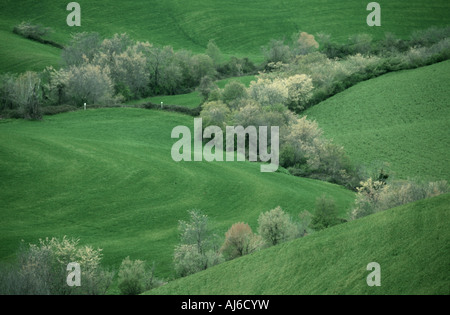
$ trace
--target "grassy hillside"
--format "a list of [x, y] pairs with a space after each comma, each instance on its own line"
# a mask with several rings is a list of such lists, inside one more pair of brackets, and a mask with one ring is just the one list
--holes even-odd
[[[449, 284], [450, 280], [450, 234], [447, 224], [450, 218], [450, 195], [447, 194], [389, 210], [325, 230], [303, 238], [225, 263], [194, 275], [174, 281], [155, 290], [146, 292], [152, 294], [282, 294], [286, 295], [309, 294], [450, 294]], [[369, 262], [379, 262], [381, 270], [381, 287], [369, 287], [366, 283], [366, 279], [370, 272], [365, 269]]]
[[450, 84], [450, 60], [441, 63], [418, 69], [392, 73], [359, 84], [307, 110], [305, 114], [311, 119], [316, 119], [326, 135], [345, 148], [352, 159], [369, 167], [384, 162], [390, 163], [391, 175], [404, 179], [409, 177], [450, 180], [450, 136], [449, 132], [450, 110], [449, 94]]
[[[202, 102], [202, 98], [199, 92], [195, 91], [190, 93], [182, 95], [177, 95], [159, 96], [127, 102], [127, 103], [132, 105], [145, 103], [147, 102], [151, 102], [156, 104], [160, 104], [162, 102], [167, 105], [174, 105], [185, 106], [190, 108], [194, 108], [199, 106]], [[216, 82], [216, 83], [219, 88], [224, 88], [229, 82], [233, 81], [237, 81], [242, 83], [248, 87], [250, 84], [250, 82], [255, 80], [255, 76], [243, 76], [241, 77], [235, 77], [227, 79], [220, 80]]]
[[241, 162], [187, 162], [175, 163], [171, 157], [171, 147], [176, 140], [170, 137], [173, 126], [184, 125], [193, 129], [193, 118], [180, 114], [129, 108], [79, 111], [47, 117], [41, 122], [17, 120], [0, 121], [0, 261], [11, 259], [21, 240], [35, 243], [41, 238], [66, 235], [79, 238], [83, 243], [103, 248], [105, 265], [117, 267], [125, 257], [157, 262], [157, 273], [161, 276], [171, 276], [173, 269], [171, 262], [174, 247], [178, 242], [177, 228], [178, 220], [187, 220], [187, 210], [200, 209], [209, 215], [217, 232], [221, 235], [235, 222], [242, 221], [249, 223], [255, 230], [258, 215], [279, 205], [294, 216], [306, 209], [313, 211], [316, 197], [326, 193], [334, 198], [342, 215], [354, 199], [352, 192], [328, 183], [294, 177], [280, 173], [261, 173], [257, 163]]
[[[407, 3], [401, 0], [379, 1], [382, 9], [382, 27], [368, 27], [366, 23], [367, 12], [366, 7], [367, 3], [355, 0], [346, 1], [306, 0], [277, 1], [273, 0], [243, 1], [234, 0], [228, 1], [192, 0], [188, 2], [179, 0], [138, 0], [134, 1], [102, 0], [95, 1], [79, 0], [81, 7], [81, 27], [75, 28], [67, 26], [66, 22], [68, 1], [63, 0], [51, 1], [41, 1], [23, 0], [19, 2], [11, 0], [5, 0], [0, 3], [0, 32], [11, 32], [13, 27], [23, 21], [29, 21], [53, 28], [55, 32], [49, 37], [54, 41], [64, 44], [69, 42], [71, 32], [86, 32], [96, 31], [105, 36], [126, 32], [136, 39], [145, 40], [161, 45], [171, 45], [176, 49], [187, 49], [197, 52], [203, 52], [209, 40], [213, 38], [226, 55], [247, 56], [256, 61], [261, 60], [260, 47], [273, 38], [289, 38], [294, 33], [300, 30], [315, 34], [319, 32], [329, 33], [336, 41], [345, 41], [349, 35], [360, 33], [370, 33], [377, 39], [389, 32], [405, 37], [414, 30], [437, 26], [447, 25], [450, 12], [450, 3], [445, 0], [426, 1], [422, 0], [412, 0]], [[16, 71], [23, 71], [33, 66], [34, 51], [32, 46], [24, 47], [17, 38], [10, 38], [13, 52], [24, 59], [23, 64]], [[52, 64], [57, 63], [59, 57], [52, 51]], [[5, 64], [6, 60], [0, 60], [0, 65]], [[10, 50], [3, 46], [0, 50]]]

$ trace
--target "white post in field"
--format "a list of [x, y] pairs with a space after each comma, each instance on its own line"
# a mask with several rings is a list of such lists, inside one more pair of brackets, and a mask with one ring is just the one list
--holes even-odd
[[86, 110], [86, 103], [84, 103], [84, 110]]
[[163, 107], [163, 102], [161, 102], [161, 110]]

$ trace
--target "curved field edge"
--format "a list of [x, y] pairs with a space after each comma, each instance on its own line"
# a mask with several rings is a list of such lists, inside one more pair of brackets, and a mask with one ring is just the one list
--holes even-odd
[[449, 131], [450, 105], [448, 92], [450, 88], [450, 60], [417, 69], [390, 73], [358, 84], [336, 95], [305, 111], [309, 119], [316, 120], [326, 136], [343, 146], [352, 160], [363, 164], [367, 167], [380, 166], [384, 161], [389, 164], [388, 168], [392, 177], [403, 179], [411, 178], [428, 180], [450, 180], [449, 160], [450, 152], [450, 136]]
[[177, 220], [186, 220], [190, 209], [199, 209], [210, 217], [215, 232], [222, 237], [232, 224], [241, 221], [248, 223], [256, 231], [258, 214], [280, 206], [294, 217], [304, 210], [314, 211], [316, 197], [326, 194], [334, 198], [343, 217], [354, 200], [354, 193], [336, 185], [277, 173], [260, 173], [260, 164], [247, 162], [174, 162], [171, 157], [171, 147], [177, 140], [170, 137], [174, 126], [184, 125], [193, 130], [193, 118], [177, 113], [131, 108], [113, 108], [71, 112], [47, 117], [42, 121], [6, 120], [0, 123], [0, 236], [0, 260], [5, 261], [12, 260], [21, 240], [35, 244], [39, 238], [66, 236], [80, 238], [82, 244], [89, 244], [103, 249], [105, 265], [117, 268], [125, 257], [155, 262], [157, 275], [161, 277], [170, 277], [173, 273], [172, 257], [174, 248], [178, 241]]
[[[356, 294], [449, 294], [450, 270], [450, 231], [448, 230], [450, 193], [406, 205], [330, 228], [306, 237], [264, 250], [220, 265], [194, 275], [171, 282], [159, 288], [146, 292], [146, 294], [167, 295], [201, 295], [205, 294], [220, 295], [224, 294], [243, 295]], [[370, 272], [365, 269], [370, 262], [378, 262], [381, 268], [381, 287], [369, 287], [365, 281]]]

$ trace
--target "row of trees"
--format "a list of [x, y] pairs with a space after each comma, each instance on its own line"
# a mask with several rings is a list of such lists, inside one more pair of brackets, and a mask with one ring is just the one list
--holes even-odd
[[272, 79], [284, 79], [301, 74], [310, 76], [314, 87], [311, 97], [293, 110], [299, 112], [322, 101], [331, 96], [346, 89], [359, 82], [379, 76], [387, 72], [415, 68], [450, 59], [450, 27], [440, 28], [434, 27], [426, 30], [413, 32], [409, 39], [400, 39], [389, 33], [382, 40], [374, 41], [370, 35], [360, 34], [349, 37], [348, 43], [335, 43], [331, 41], [330, 36], [318, 33], [315, 37], [304, 32], [297, 33], [293, 35], [291, 42], [287, 42], [283, 40], [273, 40], [263, 49], [265, 57], [264, 66], [266, 73], [270, 73]]
[[297, 106], [309, 97], [312, 86], [311, 79], [308, 75], [295, 75], [285, 79], [272, 79], [268, 77], [262, 76], [256, 81], [252, 82], [249, 88], [238, 82], [232, 82], [225, 86], [223, 90], [216, 90], [210, 93], [208, 101], [204, 103], [200, 114], [205, 128], [210, 125], [218, 126], [224, 129], [228, 125], [235, 126], [239, 125], [245, 128], [249, 126], [280, 126], [280, 165], [286, 168], [293, 174], [318, 178], [345, 185], [353, 189], [362, 179], [359, 170], [352, 164], [342, 148], [323, 136], [323, 132], [315, 121], [308, 120], [305, 116], [299, 118], [290, 108]]
[[450, 188], [447, 181], [443, 180], [434, 182], [418, 182], [407, 180], [387, 181], [381, 177], [374, 179], [371, 176], [368, 180], [362, 181], [357, 189], [357, 194], [355, 202], [350, 214], [350, 219], [356, 219], [395, 207], [419, 200], [429, 198], [450, 192]]
[[[10, 266], [2, 265], [0, 269], [0, 294], [36, 294], [40, 295], [57, 294], [105, 294], [110, 287], [116, 274], [117, 274], [117, 286], [121, 294], [130, 295], [138, 294], [166, 283], [155, 276], [155, 263], [151, 267], [143, 260], [131, 260], [128, 256], [123, 260], [117, 273], [109, 269], [105, 269], [101, 264], [103, 251], [87, 245], [80, 245], [79, 240], [64, 237], [40, 240], [38, 244], [22, 245], [17, 255], [17, 263]], [[300, 213], [296, 221], [280, 207], [261, 213], [257, 221], [258, 225], [256, 234], [247, 223], [239, 222], [232, 225], [225, 234], [224, 239], [214, 233], [208, 216], [197, 210], [188, 211], [189, 221], [179, 221], [180, 244], [175, 247], [173, 259], [176, 276], [183, 277], [201, 271], [226, 261], [247, 255], [268, 247], [277, 245], [347, 221], [339, 215], [338, 207], [332, 198], [323, 195], [317, 199], [313, 215], [307, 210]], [[388, 175], [382, 171], [375, 179], [370, 178], [360, 184], [353, 208], [349, 209], [348, 218], [352, 220], [404, 204], [418, 200], [448, 193], [450, 189], [446, 181], [419, 183], [411, 181], [388, 181]], [[79, 263], [82, 271], [82, 285], [71, 287], [67, 285], [67, 265], [70, 261]]]
[[324, 195], [317, 199], [314, 215], [307, 211], [299, 214], [299, 221], [294, 221], [290, 215], [283, 211], [280, 206], [266, 212], [261, 213], [258, 219], [258, 233], [254, 233], [252, 229], [247, 223], [239, 222], [232, 225], [226, 233], [223, 241], [212, 229], [208, 216], [197, 210], [189, 211], [189, 221], [179, 221], [180, 244], [176, 246], [173, 257], [176, 274], [181, 277], [196, 273], [223, 262], [253, 253], [262, 249], [280, 244], [306, 235], [312, 232], [336, 225], [346, 220], [339, 218], [338, 209], [333, 199]]
[[[117, 272], [104, 268], [101, 263], [103, 257], [101, 249], [96, 249], [88, 245], [81, 245], [79, 239], [72, 239], [65, 236], [61, 238], [41, 239], [38, 244], [22, 244], [17, 256], [17, 262], [10, 266], [2, 265], [0, 269], [0, 294], [5, 295], [71, 295], [75, 294], [90, 295], [96, 295], [105, 294], [112, 284]], [[155, 277], [155, 264], [151, 268], [142, 260], [131, 260], [128, 256], [123, 260], [117, 273], [117, 284], [121, 294], [130, 295], [135, 295], [159, 286], [165, 282]], [[67, 281], [68, 274], [67, 265], [73, 262], [80, 264], [80, 286], [68, 286]]]
[[[66, 104], [81, 107], [84, 103], [100, 105], [118, 104], [124, 101], [161, 94], [168, 95], [186, 93], [196, 88], [204, 77], [215, 79], [227, 76], [241, 75], [255, 71], [256, 67], [246, 58], [241, 59], [233, 57], [229, 60], [225, 60], [216, 44], [211, 40], [204, 54], [195, 54], [186, 50], [174, 51], [171, 46], [158, 47], [146, 42], [133, 41], [127, 34], [116, 34], [111, 38], [103, 39], [96, 33], [77, 33], [62, 51], [62, 66], [59, 70], [49, 67], [40, 73], [30, 72], [20, 75], [6, 74], [0, 76], [0, 111], [9, 110], [17, 110], [26, 118], [40, 119], [42, 114], [27, 115], [28, 108]], [[16, 32], [33, 39], [40, 38], [49, 30], [27, 23], [23, 23], [15, 28]], [[27, 90], [22, 87], [27, 78]]]
[[329, 58], [333, 59], [337, 58], [341, 59], [353, 55], [360, 54], [365, 55], [390, 56], [406, 52], [412, 48], [426, 47], [430, 47], [449, 37], [450, 33], [450, 27], [431, 27], [425, 30], [420, 30], [412, 32], [409, 38], [399, 38], [395, 34], [387, 32], [383, 38], [379, 40], [374, 40], [371, 34], [356, 34], [348, 37], [347, 42], [334, 42], [329, 34], [322, 33], [318, 33], [314, 36], [305, 32], [298, 32], [293, 34], [289, 40], [283, 39], [273, 39], [266, 45], [262, 47], [263, 54], [265, 58], [264, 65], [269, 68], [271, 64], [280, 62], [286, 64], [291, 63], [300, 56], [319, 51], [324, 54]]

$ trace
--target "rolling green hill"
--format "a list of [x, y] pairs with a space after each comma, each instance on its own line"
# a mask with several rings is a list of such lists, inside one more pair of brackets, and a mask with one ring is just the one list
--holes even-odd
[[[211, 294], [215, 295], [226, 294], [266, 295], [335, 294], [398, 294], [402, 295], [415, 294], [450, 294], [450, 264], [450, 233], [448, 228], [450, 195], [446, 194], [406, 205], [330, 228], [317, 233], [228, 262], [188, 277], [179, 279], [157, 289], [147, 292], [149, 294]], [[381, 275], [381, 287], [368, 287], [366, 279], [370, 272], [365, 269], [370, 262], [380, 263]]]
[[[196, 91], [190, 93], [181, 95], [156, 96], [138, 100], [130, 101], [126, 103], [132, 105], [147, 103], [145, 102], [151, 102], [156, 104], [160, 104], [162, 102], [167, 105], [174, 105], [185, 106], [190, 108], [194, 108], [199, 106], [202, 102], [202, 98], [200, 94]], [[243, 76], [241, 77], [236, 77], [220, 80], [216, 82], [217, 86], [220, 88], [224, 88], [226, 84], [232, 81], [236, 81], [240, 82], [248, 87], [251, 81], [255, 80], [255, 76]]]
[[157, 263], [157, 273], [161, 276], [169, 276], [173, 273], [172, 258], [174, 247], [178, 242], [177, 222], [188, 218], [188, 210], [199, 209], [208, 214], [218, 235], [223, 235], [232, 224], [241, 221], [248, 222], [255, 230], [258, 215], [279, 205], [294, 217], [305, 209], [313, 211], [316, 198], [325, 193], [335, 198], [342, 216], [353, 201], [354, 193], [333, 184], [291, 176], [281, 173], [261, 173], [258, 163], [242, 162], [173, 162], [170, 149], [177, 139], [171, 139], [171, 130], [178, 125], [193, 127], [193, 118], [182, 114], [131, 108], [117, 108], [80, 111], [47, 117], [42, 121], [0, 120], [0, 261], [10, 260], [22, 239], [27, 243], [35, 243], [41, 238], [64, 235], [80, 238], [82, 243], [102, 248], [106, 265], [117, 267], [126, 256]]
[[[68, 27], [66, 23], [68, 0], [40, 1], [24, 0], [19, 2], [11, 0], [5, 0], [0, 3], [0, 32], [11, 32], [14, 26], [24, 21], [28, 21], [50, 27], [55, 31], [49, 38], [64, 45], [69, 42], [71, 32], [90, 32], [95, 31], [106, 37], [118, 33], [128, 32], [134, 39], [147, 41], [161, 45], [171, 45], [176, 49], [186, 49], [203, 53], [209, 40], [214, 39], [225, 55], [241, 57], [247, 56], [256, 61], [261, 60], [261, 46], [267, 44], [271, 38], [289, 38], [292, 34], [301, 30], [313, 34], [321, 32], [329, 33], [336, 41], [344, 41], [351, 35], [359, 33], [368, 33], [377, 38], [383, 37], [386, 31], [404, 37], [409, 36], [413, 30], [447, 25], [450, 12], [450, 3], [445, 0], [426, 1], [422, 0], [411, 0], [406, 3], [400, 0], [378, 1], [382, 9], [382, 27], [367, 27], [366, 18], [369, 13], [366, 9], [368, 2], [353, 1], [304, 0], [276, 1], [275, 0], [243, 1], [234, 0], [228, 1], [193, 0], [188, 1], [174, 0], [157, 1], [153, 0], [119, 1], [115, 0], [77, 1], [81, 6], [81, 27]], [[2, 33], [0, 38], [8, 40], [9, 45], [0, 47], [20, 61], [16, 71], [23, 71], [34, 67], [35, 58], [40, 56], [35, 50], [46, 50], [43, 46], [25, 45], [19, 39]], [[56, 50], [51, 50], [40, 62], [58, 63], [59, 57]], [[0, 70], [4, 73], [8, 60], [0, 59]], [[7, 52], [1, 52], [0, 56], [5, 56]]]
[[450, 60], [418, 69], [387, 74], [371, 80], [360, 83], [339, 94], [332, 97], [306, 111], [308, 118], [317, 120], [326, 135], [344, 147], [352, 160], [370, 167], [385, 162], [389, 163], [392, 176], [403, 179], [410, 177], [434, 180], [450, 180], [450, 133], [450, 104], [449, 100], [450, 80]]

